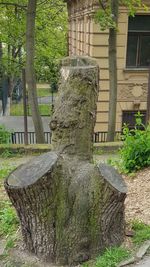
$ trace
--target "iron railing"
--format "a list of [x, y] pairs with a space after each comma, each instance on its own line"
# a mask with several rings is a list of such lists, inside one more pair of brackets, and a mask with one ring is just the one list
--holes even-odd
[[[24, 132], [14, 132], [11, 134], [10, 143], [15, 144], [24, 144], [25, 136]], [[96, 143], [107, 142], [107, 132], [95, 132], [93, 136], [93, 142]], [[28, 132], [28, 143], [31, 144], [36, 144], [36, 136], [35, 132]], [[45, 138], [45, 142], [50, 144], [51, 142], [51, 132], [44, 132]], [[117, 141], [121, 140], [121, 132], [118, 131], [116, 132], [115, 141]]]

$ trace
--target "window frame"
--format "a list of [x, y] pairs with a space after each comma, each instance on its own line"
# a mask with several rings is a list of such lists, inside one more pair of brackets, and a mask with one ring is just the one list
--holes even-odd
[[[129, 24], [128, 25], [128, 29], [127, 44], [126, 61], [126, 68], [131, 68], [129, 69], [137, 68], [137, 69], [141, 68], [145, 68], [146, 69], [150, 67], [147, 64], [146, 66], [142, 65], [141, 64], [141, 56], [140, 58], [141, 50], [141, 41], [143, 36], [149, 36], [150, 38], [150, 30], [133, 30], [129, 29]], [[138, 42], [137, 40], [136, 51], [136, 60], [135, 65], [129, 65], [127, 59], [128, 61], [128, 44], [129, 36], [137, 36]], [[145, 16], [142, 14], [140, 15], [135, 15], [138, 16]], [[146, 14], [146, 15], [150, 17], [150, 14]], [[127, 22], [129, 23], [129, 21]]]

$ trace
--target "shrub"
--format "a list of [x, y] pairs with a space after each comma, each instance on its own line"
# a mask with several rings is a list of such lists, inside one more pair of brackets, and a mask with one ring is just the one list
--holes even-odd
[[[123, 170], [127, 173], [139, 170], [150, 165], [150, 126], [149, 124], [146, 128], [142, 123], [141, 117], [142, 115], [138, 112], [136, 116], [136, 124], [134, 129], [130, 130], [126, 124], [123, 128], [123, 139], [124, 143], [122, 148], [120, 151], [122, 162]], [[141, 130], [142, 127], [145, 130]]]
[[10, 142], [11, 132], [6, 129], [4, 125], [0, 125], [0, 144], [9, 144]]

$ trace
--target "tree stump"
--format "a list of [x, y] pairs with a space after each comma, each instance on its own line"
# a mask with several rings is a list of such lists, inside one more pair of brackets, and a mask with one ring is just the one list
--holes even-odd
[[65, 265], [74, 266], [98, 255], [107, 247], [120, 245], [124, 238], [124, 202], [126, 195], [127, 188], [122, 178], [115, 169], [109, 166], [102, 164], [95, 166], [91, 163], [92, 153], [92, 140], [95, 120], [96, 108], [96, 103], [98, 91], [98, 67], [94, 60], [85, 57], [65, 58], [62, 63], [62, 79], [55, 105], [55, 110], [50, 124], [52, 131], [52, 143], [54, 150], [35, 158], [30, 162], [14, 170], [5, 181], [5, 187], [10, 199], [14, 206], [20, 219], [23, 239], [27, 249], [46, 261]]

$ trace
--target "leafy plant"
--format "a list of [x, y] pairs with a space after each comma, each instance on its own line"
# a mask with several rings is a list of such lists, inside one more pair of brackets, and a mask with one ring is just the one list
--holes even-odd
[[[120, 151], [121, 158], [122, 160], [122, 164], [123, 170], [127, 173], [139, 170], [150, 165], [150, 126], [149, 124], [146, 128], [142, 123], [142, 121], [140, 112], [138, 112], [136, 116], [136, 124], [134, 129], [130, 130], [126, 124], [123, 128], [123, 137], [124, 141], [122, 149]], [[142, 127], [145, 130], [141, 130]]]
[[10, 143], [11, 133], [10, 131], [6, 129], [7, 128], [3, 125], [0, 125], [0, 144], [9, 144]]

